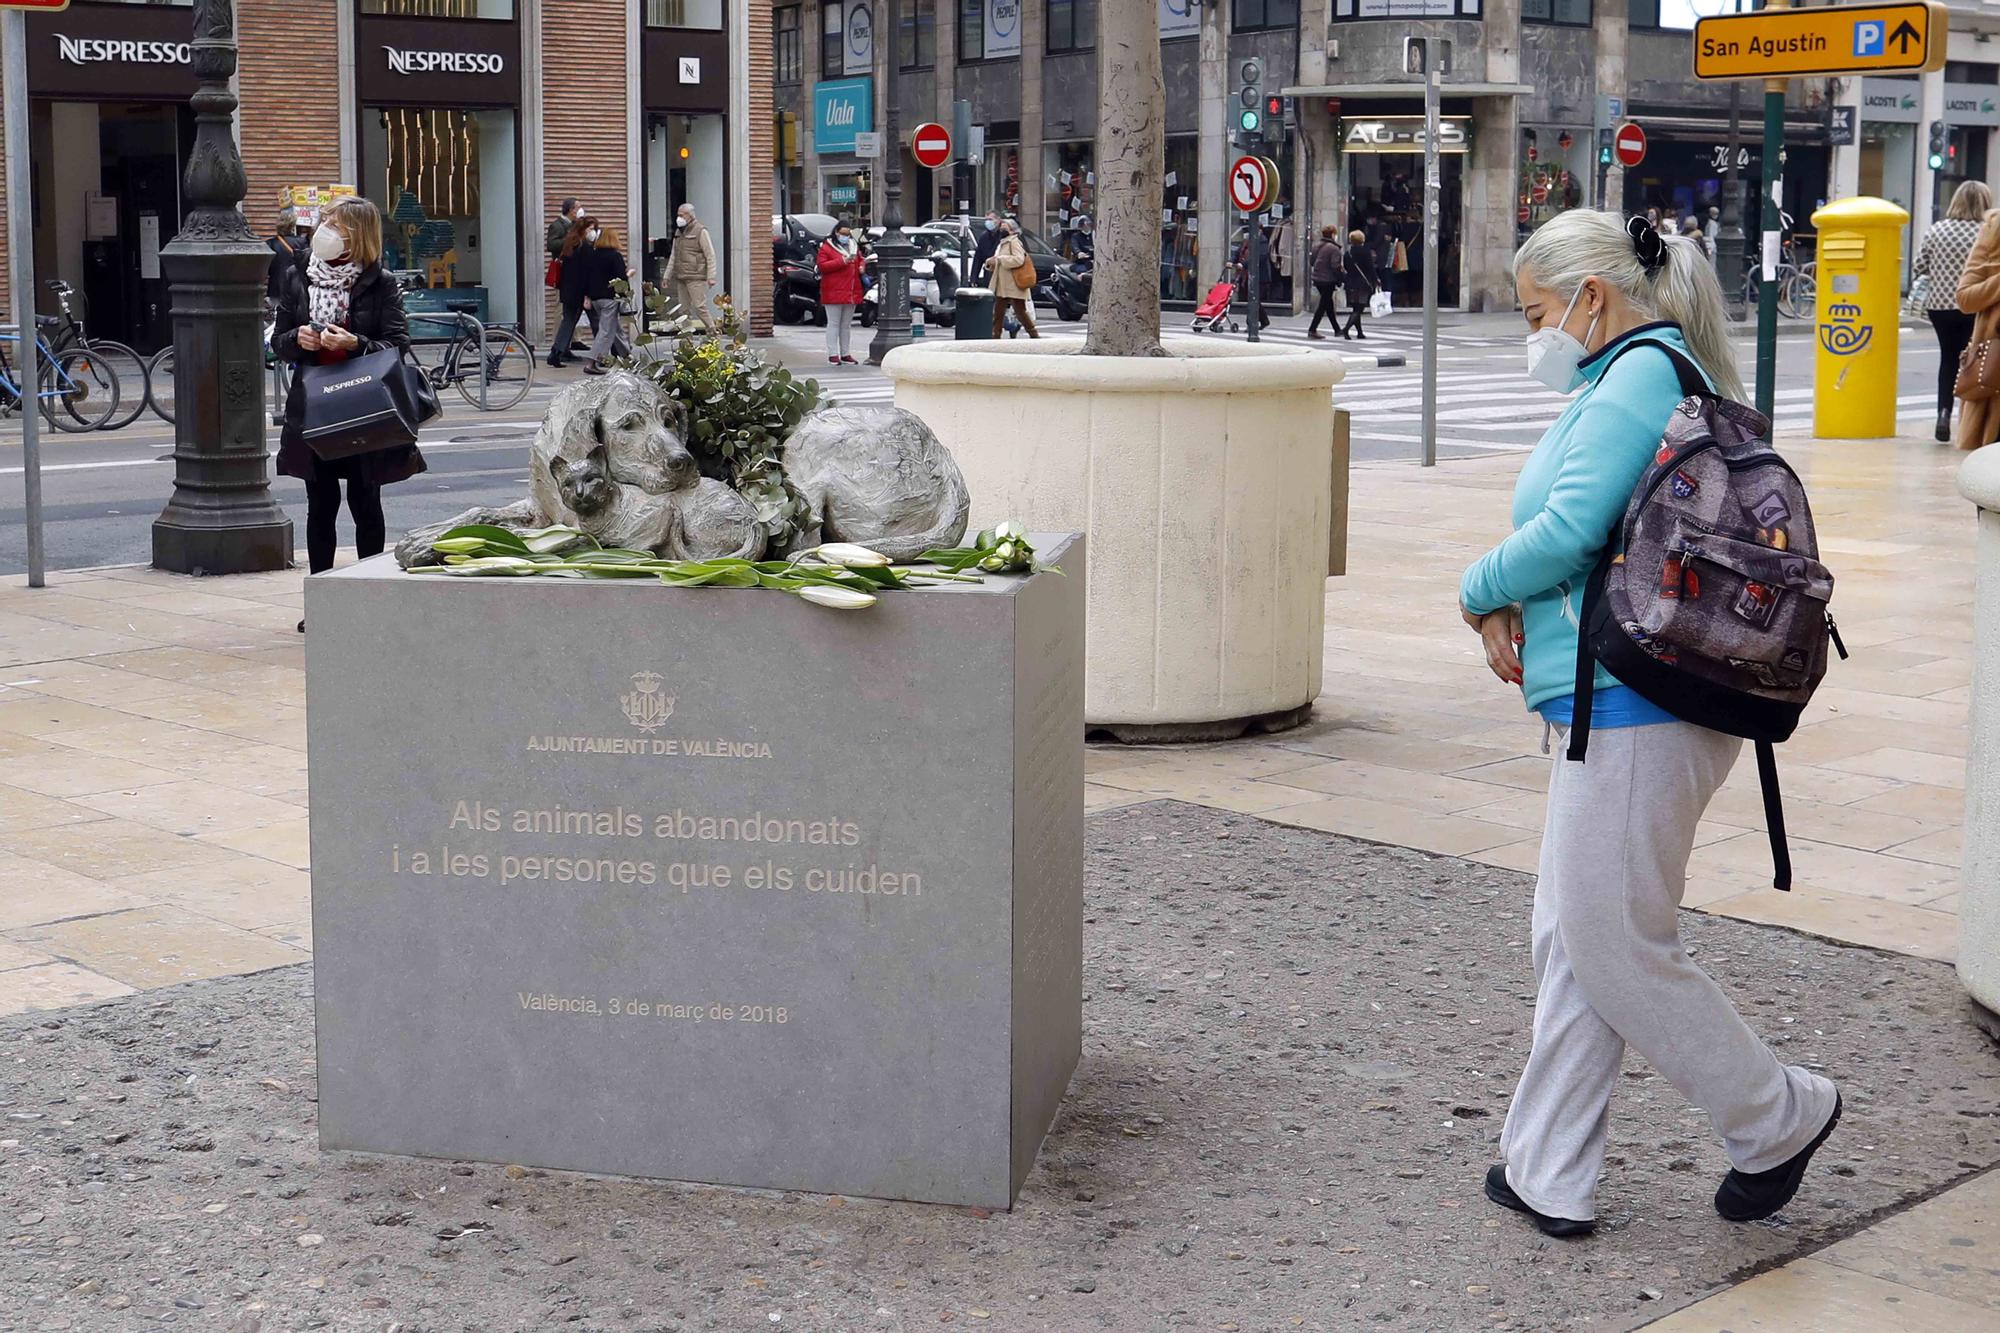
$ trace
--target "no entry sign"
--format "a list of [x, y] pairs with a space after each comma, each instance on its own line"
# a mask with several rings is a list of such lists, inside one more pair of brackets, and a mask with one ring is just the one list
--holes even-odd
[[912, 135], [912, 154], [918, 164], [927, 169], [933, 169], [943, 166], [950, 158], [952, 144], [949, 132], [945, 127], [936, 123], [925, 123], [917, 126]]
[[1647, 140], [1644, 131], [1637, 123], [1627, 122], [1619, 127], [1614, 137], [1613, 148], [1615, 159], [1620, 166], [1628, 168], [1639, 166], [1646, 154]]

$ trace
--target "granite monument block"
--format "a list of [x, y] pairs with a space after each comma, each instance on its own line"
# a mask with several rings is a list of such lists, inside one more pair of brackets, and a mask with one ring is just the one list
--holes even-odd
[[865, 613], [832, 612], [775, 592], [665, 587], [649, 580], [461, 579], [406, 575], [383, 556], [307, 581], [312, 878], [321, 1145], [325, 1147], [989, 1207], [1011, 1206], [1061, 1100], [1080, 1050], [1084, 544], [1081, 537], [1036, 537], [1053, 572], [887, 595]]

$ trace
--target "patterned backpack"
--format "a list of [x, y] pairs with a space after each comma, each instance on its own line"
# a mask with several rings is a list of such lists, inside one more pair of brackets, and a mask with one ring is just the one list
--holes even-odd
[[1833, 577], [1819, 560], [1815, 533], [1802, 483], [1769, 442], [1769, 420], [1749, 407], [1718, 397], [1689, 358], [1662, 342], [1638, 338], [1618, 354], [1643, 345], [1659, 347], [1673, 360], [1685, 397], [1669, 419], [1662, 441], [1585, 589], [1568, 760], [1583, 761], [1587, 749], [1595, 668], [1600, 663], [1624, 685], [1681, 720], [1754, 741], [1778, 889], [1790, 890], [1791, 875], [1772, 746], [1790, 737], [1828, 665], [1828, 644], [1847, 657], [1828, 609]]

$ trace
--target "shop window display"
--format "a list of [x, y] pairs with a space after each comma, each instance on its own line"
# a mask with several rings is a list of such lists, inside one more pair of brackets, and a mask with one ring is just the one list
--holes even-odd
[[443, 312], [448, 301], [477, 301], [477, 316], [488, 322], [516, 322], [520, 319], [516, 190], [516, 117], [514, 111], [392, 107], [368, 110], [363, 117], [363, 191], [384, 212], [384, 262], [402, 281], [411, 311]]
[[1095, 212], [1096, 181], [1093, 141], [1078, 141], [1044, 145], [1044, 203], [1040, 232], [1063, 259], [1077, 259], [1093, 246], [1082, 223]]
[[1160, 294], [1163, 300], [1192, 301], [1220, 275], [1200, 272], [1198, 233], [1199, 191], [1199, 138], [1193, 135], [1168, 136], [1166, 142], [1161, 231], [1161, 262]]
[[1585, 206], [1587, 173], [1591, 170], [1594, 152], [1588, 128], [1544, 127], [1525, 129], [1522, 133], [1517, 194], [1518, 223], [1529, 232], [1562, 211]]

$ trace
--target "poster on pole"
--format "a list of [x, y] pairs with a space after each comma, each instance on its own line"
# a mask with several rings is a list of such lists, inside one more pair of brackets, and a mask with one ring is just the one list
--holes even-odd
[[843, 64], [840, 72], [849, 75], [864, 75], [872, 73], [874, 64], [873, 35], [873, 12], [870, 0], [849, 0], [844, 9], [842, 44]]
[[1198, 35], [1201, 27], [1201, 12], [1195, 0], [1158, 0], [1158, 14], [1160, 33], [1162, 40]]

